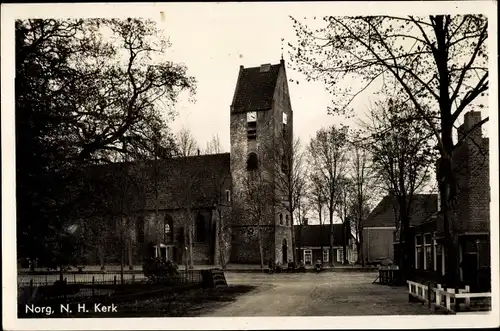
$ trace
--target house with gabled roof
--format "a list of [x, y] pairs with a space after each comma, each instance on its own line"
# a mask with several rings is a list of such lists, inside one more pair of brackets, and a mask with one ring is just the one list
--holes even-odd
[[[367, 262], [375, 261], [379, 259], [389, 259], [394, 262], [397, 261], [397, 252], [395, 252], [394, 245], [398, 243], [399, 234], [398, 230], [396, 214], [397, 202], [396, 197], [385, 196], [371, 212], [363, 223], [363, 257]], [[437, 195], [433, 194], [417, 194], [412, 197], [412, 206], [410, 214], [410, 226], [422, 223], [425, 220], [437, 210]]]
[[305, 224], [298, 225], [294, 225], [296, 247], [298, 260], [306, 266], [313, 266], [318, 260], [325, 264], [335, 265], [344, 264], [344, 247], [346, 250], [346, 258], [348, 263], [353, 263], [357, 262], [357, 255], [355, 241], [348, 224], [338, 223], [333, 223], [333, 257], [330, 251], [330, 244], [331, 224], [308, 224], [306, 221]]

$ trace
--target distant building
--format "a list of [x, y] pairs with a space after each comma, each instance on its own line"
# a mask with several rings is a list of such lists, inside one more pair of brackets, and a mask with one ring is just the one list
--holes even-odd
[[259, 236], [263, 247], [262, 252], [265, 263], [272, 259], [281, 264], [293, 259], [292, 248], [292, 227], [289, 214], [281, 200], [284, 195], [273, 184], [265, 185], [260, 193], [266, 199], [260, 210], [262, 215], [259, 221], [249, 213], [248, 183], [258, 177], [264, 179], [266, 183], [273, 183], [276, 173], [275, 162], [285, 143], [291, 143], [293, 138], [293, 118], [284, 61], [277, 64], [267, 64], [250, 68], [240, 67], [233, 100], [229, 110], [231, 153], [157, 160], [140, 163], [127, 163], [97, 166], [88, 174], [103, 195], [100, 212], [87, 213], [80, 231], [86, 231], [93, 247], [86, 253], [85, 264], [104, 264], [123, 262], [130, 265], [140, 264], [145, 257], [158, 256], [185, 264], [191, 242], [194, 263], [213, 264], [222, 261], [240, 263], [259, 263], [261, 258], [259, 243]]
[[[387, 258], [397, 263], [397, 258], [398, 252], [395, 252], [394, 245], [398, 243], [399, 239], [399, 234], [396, 227], [396, 218], [395, 209], [398, 205], [395, 197], [385, 196], [371, 212], [363, 224], [363, 256], [365, 260], [370, 262], [378, 259]], [[412, 197], [410, 217], [410, 226], [421, 223], [427, 219], [430, 215], [437, 211], [437, 195], [433, 194], [417, 194]]]
[[331, 257], [330, 248], [330, 235], [331, 231], [330, 224], [306, 224], [302, 225], [294, 225], [295, 237], [298, 260], [303, 262], [306, 266], [315, 264], [317, 260], [331, 264], [344, 264], [344, 243], [347, 252], [346, 256], [348, 263], [355, 263], [357, 259], [356, 245], [353, 236], [349, 230], [349, 225], [339, 224], [333, 224], [334, 243], [333, 245], [334, 255]]

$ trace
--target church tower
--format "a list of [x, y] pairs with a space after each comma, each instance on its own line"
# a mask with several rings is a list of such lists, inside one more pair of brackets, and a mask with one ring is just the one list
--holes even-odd
[[231, 145], [230, 162], [232, 182], [231, 263], [260, 263], [261, 251], [266, 265], [271, 258], [280, 265], [293, 259], [291, 232], [293, 228], [290, 216], [284, 205], [284, 193], [279, 191], [276, 181], [280, 171], [284, 171], [283, 156], [285, 144], [292, 144], [293, 134], [293, 116], [288, 88], [284, 59], [278, 64], [264, 64], [258, 67], [245, 68], [241, 65], [232, 103], [230, 107], [230, 141]]

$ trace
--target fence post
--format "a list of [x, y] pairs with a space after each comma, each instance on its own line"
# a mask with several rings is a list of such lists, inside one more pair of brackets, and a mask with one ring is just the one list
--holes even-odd
[[451, 293], [455, 292], [454, 291], [454, 289], [450, 289], [448, 288], [446, 292], [447, 292], [446, 295], [446, 307], [448, 311], [451, 310]]
[[[470, 297], [466, 297], [468, 298], [465, 298], [465, 307], [467, 310], [470, 309]], [[465, 291], [463, 292], [467, 293], [470, 293], [470, 286], [466, 285], [465, 287]]]
[[33, 294], [33, 279], [30, 279], [29, 292], [29, 293], [30, 298]]
[[94, 294], [95, 288], [95, 276], [92, 276], [92, 297], [93, 299], [95, 292]]
[[73, 274], [74, 278], [74, 283], [76, 283], [76, 274], [75, 273]]
[[115, 274], [114, 276], [114, 285], [118, 284], [117, 283], [117, 278]]
[[46, 273], [45, 278], [45, 284], [48, 285], [48, 276]]
[[135, 283], [135, 274], [132, 274], [132, 283]]
[[441, 293], [439, 292], [441, 289], [441, 285], [439, 284], [437, 284], [436, 293], [435, 291], [435, 296], [436, 306], [440, 306], [441, 304]]
[[432, 302], [431, 293], [431, 283], [429, 280], [428, 282], [427, 296], [428, 302], [428, 308], [431, 308], [431, 300]]

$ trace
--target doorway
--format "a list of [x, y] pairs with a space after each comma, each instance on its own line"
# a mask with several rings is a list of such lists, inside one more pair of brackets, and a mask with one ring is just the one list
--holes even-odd
[[307, 265], [311, 265], [312, 263], [312, 250], [304, 250], [304, 263]]
[[287, 243], [286, 239], [283, 239], [282, 248], [282, 254], [283, 260], [283, 264], [287, 264], [288, 263], [287, 248]]

